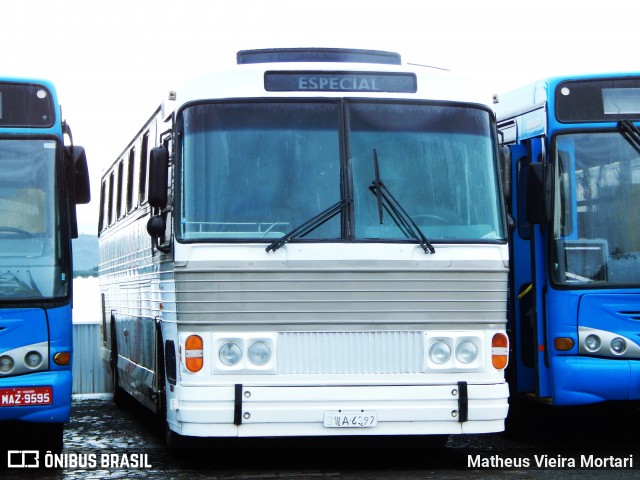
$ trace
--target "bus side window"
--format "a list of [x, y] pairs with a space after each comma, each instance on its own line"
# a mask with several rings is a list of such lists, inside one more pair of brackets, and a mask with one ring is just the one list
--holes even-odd
[[115, 176], [113, 170], [109, 177], [109, 189], [108, 202], [107, 206], [108, 206], [107, 214], [109, 221], [109, 225], [115, 224], [115, 213], [113, 208], [114, 192], [114, 182]]
[[569, 152], [563, 151], [558, 151], [557, 167], [558, 169], [558, 185], [559, 191], [558, 200], [560, 204], [559, 212], [561, 216], [560, 220], [561, 232], [562, 236], [570, 235], [573, 230], [572, 205], [569, 199], [573, 198], [572, 192], [570, 172], [571, 172], [571, 159]]
[[149, 132], [145, 132], [142, 139], [140, 156], [139, 169], [138, 188], [139, 194], [138, 203], [139, 205], [143, 203], [147, 200], [147, 174], [148, 152]]
[[99, 220], [98, 227], [98, 232], [102, 232], [106, 226], [105, 223], [105, 218], [108, 218], [108, 215], [106, 213], [106, 205], [105, 201], [106, 189], [106, 181], [103, 181], [101, 185], [100, 202]]
[[134, 207], [133, 197], [134, 191], [133, 185], [135, 162], [135, 148], [130, 148], [127, 166], [127, 185], [126, 208], [126, 212], [130, 212]]
[[122, 189], [123, 179], [123, 161], [120, 161], [118, 165], [117, 181], [116, 186], [116, 221], [121, 218], [123, 214], [122, 203], [122, 193], [123, 187]]

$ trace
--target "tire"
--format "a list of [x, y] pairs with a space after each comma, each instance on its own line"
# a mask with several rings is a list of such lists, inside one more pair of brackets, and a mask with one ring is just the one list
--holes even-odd
[[20, 422], [15, 436], [12, 436], [11, 444], [12, 449], [29, 450], [39, 450], [41, 453], [41, 460], [47, 452], [58, 454], [62, 452], [64, 441], [64, 423], [40, 423]]
[[183, 436], [171, 430], [167, 422], [165, 420], [165, 445], [167, 449], [172, 450], [178, 450], [186, 448], [188, 443], [186, 437]]
[[120, 409], [125, 409], [127, 405], [127, 395], [125, 391], [119, 386], [117, 369], [114, 367], [112, 367], [111, 374], [112, 379], [113, 397], [113, 401], [116, 407]]
[[40, 429], [41, 435], [41, 450], [45, 451], [49, 451], [52, 453], [61, 453], [64, 442], [64, 423], [52, 423], [50, 424], [42, 424]]
[[111, 357], [110, 361], [111, 371], [111, 376], [113, 396], [113, 401], [117, 408], [124, 409], [126, 405], [127, 396], [125, 391], [119, 386], [119, 377], [117, 367], [118, 352], [116, 336], [115, 318], [112, 314], [110, 323], [111, 341]]

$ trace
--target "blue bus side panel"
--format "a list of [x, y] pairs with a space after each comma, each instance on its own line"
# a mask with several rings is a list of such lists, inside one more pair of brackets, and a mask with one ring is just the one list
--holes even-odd
[[636, 293], [627, 293], [601, 292], [599, 293], [585, 293], [581, 298], [578, 316], [578, 325], [617, 333], [636, 343], [640, 340], [640, 295]]
[[640, 365], [634, 365], [629, 361], [625, 361], [588, 357], [558, 356], [552, 359], [552, 368], [557, 374], [554, 379], [554, 386], [553, 401], [554, 405], [577, 405], [601, 402], [607, 400], [627, 400], [629, 396], [629, 389], [632, 379], [636, 383], [634, 389], [637, 393], [640, 380]]
[[[72, 352], [72, 310], [70, 305], [66, 305], [55, 309], [47, 310], [49, 330], [50, 340], [50, 359], [57, 353], [65, 351]], [[71, 365], [61, 367], [56, 365], [51, 362], [51, 370], [67, 370], [71, 371]], [[73, 354], [72, 359], [73, 362]]]
[[60, 351], [71, 351], [72, 339], [71, 307], [69, 305], [46, 311], [42, 309], [8, 309], [0, 310], [0, 355], [4, 352], [20, 347], [50, 340], [49, 361], [50, 370], [14, 376], [0, 376], [0, 388], [35, 387], [52, 386], [52, 404], [39, 406], [0, 406], [0, 420], [17, 420], [33, 422], [65, 422], [69, 420], [72, 388], [71, 366], [58, 366], [53, 363], [53, 356]]
[[572, 350], [565, 352], [550, 351], [552, 368], [552, 391], [553, 403], [557, 405], [575, 405], [607, 401], [630, 400], [640, 400], [640, 361], [621, 358], [599, 358], [594, 356], [578, 355], [577, 327], [582, 326], [612, 332], [636, 343], [640, 340], [640, 326], [634, 312], [640, 312], [640, 297], [636, 294], [612, 291], [607, 293], [583, 291], [568, 291], [549, 290], [548, 304], [554, 306], [547, 311], [549, 321], [548, 344], [552, 346], [554, 337], [569, 337], [575, 339], [575, 346]]
[[46, 314], [44, 309], [34, 308], [32, 309], [6, 309], [0, 310], [0, 354], [17, 347], [30, 344], [47, 341], [48, 339], [48, 331]]

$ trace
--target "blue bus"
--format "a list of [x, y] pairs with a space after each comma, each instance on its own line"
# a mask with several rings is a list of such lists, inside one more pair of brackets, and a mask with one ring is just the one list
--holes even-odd
[[593, 405], [621, 401], [628, 405], [640, 398], [640, 190], [640, 73], [604, 75], [568, 76], [541, 80], [493, 99], [504, 155], [505, 190], [509, 212], [513, 220], [511, 251], [511, 294], [509, 328], [511, 355], [510, 383], [512, 400], [529, 399], [553, 406]]
[[[89, 203], [90, 195], [86, 156], [83, 147], [74, 146], [68, 125], [61, 120], [56, 91], [51, 83], [42, 80], [0, 78], [0, 417], [3, 441], [12, 447], [9, 431], [27, 432], [26, 440], [53, 450], [61, 450], [64, 424], [70, 418], [72, 343], [72, 271], [71, 239], [77, 237], [76, 204]], [[65, 146], [65, 137], [70, 145]]]

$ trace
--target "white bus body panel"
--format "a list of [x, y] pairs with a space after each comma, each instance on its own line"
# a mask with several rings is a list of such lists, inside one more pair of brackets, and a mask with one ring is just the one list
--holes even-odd
[[267, 71], [285, 72], [287, 71], [302, 72], [306, 71], [343, 72], [347, 71], [368, 72], [416, 73], [417, 91], [413, 93], [405, 93], [358, 91], [343, 92], [322, 90], [288, 91], [265, 91], [264, 87], [265, 65], [242, 65], [233, 70], [222, 70], [204, 74], [186, 82], [176, 92], [176, 110], [184, 105], [204, 99], [245, 98], [257, 97], [266, 98], [311, 98], [316, 97], [343, 98], [426, 99], [437, 101], [450, 101], [486, 104], [487, 99], [480, 95], [467, 80], [448, 71], [433, 68], [419, 67], [334, 63], [323, 63], [320, 69], [318, 64], [304, 63], [273, 63], [268, 65]]
[[[175, 245], [175, 293], [168, 282], [164, 284], [162, 317], [169, 322], [176, 321], [181, 347], [188, 334], [199, 334], [204, 340], [204, 367], [199, 373], [190, 373], [181, 362], [179, 383], [169, 397], [168, 422], [177, 433], [196, 436], [361, 435], [475, 433], [502, 431], [508, 407], [508, 388], [501, 371], [491, 368], [491, 336], [504, 328], [507, 273], [507, 248], [500, 245], [438, 246], [434, 255], [426, 255], [418, 246], [393, 244], [288, 244], [274, 253], [266, 253], [263, 245]], [[265, 370], [221, 370], [217, 354], [216, 338], [233, 338], [239, 343], [248, 338], [273, 338], [274, 360]], [[430, 366], [425, 351], [430, 337], [457, 336], [477, 339], [482, 348], [477, 363], [463, 368]], [[378, 425], [371, 428], [328, 428], [322, 425], [325, 411], [376, 411]], [[458, 421], [458, 384], [462, 380], [468, 383], [468, 420]], [[242, 425], [233, 425], [236, 384], [242, 385]]]

